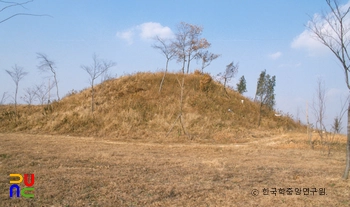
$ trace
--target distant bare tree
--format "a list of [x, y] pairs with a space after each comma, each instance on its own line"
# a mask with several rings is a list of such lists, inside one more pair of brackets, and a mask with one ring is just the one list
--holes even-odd
[[[19, 2], [13, 1], [15, 0], [10, 1], [6, 1], [0, 0], [0, 7], [3, 7], [1, 8], [0, 9], [0, 14], [6, 10], [17, 7], [22, 7], [20, 8], [26, 9], [25, 6], [27, 4], [33, 2], [33, 0]], [[40, 14], [22, 13], [17, 13], [10, 15], [0, 20], [0, 23], [2, 23], [14, 17], [19, 16], [50, 16], [45, 14]]]
[[7, 94], [7, 92], [3, 92], [2, 97], [0, 101], [0, 105], [3, 105], [8, 97]]
[[40, 83], [42, 84], [37, 84], [35, 85], [33, 90], [35, 90], [35, 96], [38, 101], [41, 105], [45, 105], [43, 104], [48, 103], [49, 99], [48, 95], [50, 90], [54, 87], [54, 85], [53, 83], [47, 86], [46, 85], [45, 83]]
[[315, 126], [318, 132], [321, 139], [322, 144], [324, 145], [326, 141], [325, 138], [324, 131], [325, 133], [326, 129], [324, 122], [326, 107], [326, 95], [325, 86], [324, 79], [323, 81], [320, 77], [317, 81], [316, 96], [314, 99], [313, 103], [312, 108], [314, 112], [314, 115], [316, 119], [316, 123]]
[[202, 74], [204, 72], [204, 68], [208, 67], [211, 63], [211, 62], [221, 56], [218, 54], [214, 54], [210, 52], [207, 49], [206, 51], [200, 52], [198, 54], [198, 59], [201, 60], [202, 64], [201, 66], [201, 70]]
[[231, 63], [227, 65], [224, 73], [219, 73], [218, 75], [223, 82], [224, 88], [224, 89], [227, 95], [226, 87], [226, 84], [238, 73], [238, 69], [239, 67], [238, 63], [234, 64], [234, 62], [231, 62]]
[[99, 76], [107, 71], [112, 67], [116, 65], [116, 63], [115, 62], [103, 60], [99, 59], [97, 55], [95, 53], [93, 56], [93, 64], [89, 66], [82, 65], [81, 68], [88, 73], [90, 77], [89, 80], [91, 88], [91, 110], [92, 114], [94, 110], [94, 82]]
[[346, 101], [345, 104], [341, 103], [341, 108], [340, 112], [335, 118], [332, 127], [332, 132], [328, 133], [326, 128], [324, 122], [326, 107], [326, 97], [325, 84], [323, 80], [318, 78], [316, 92], [316, 97], [313, 104], [313, 110], [315, 115], [316, 121], [316, 127], [321, 140], [322, 145], [323, 145], [327, 148], [328, 156], [330, 156], [331, 152], [331, 147], [334, 142], [335, 134], [340, 133], [341, 129], [342, 119], [346, 111], [346, 103], [348, 102], [349, 96], [348, 96]]
[[60, 100], [59, 92], [58, 88], [58, 84], [56, 72], [56, 67], [55, 62], [49, 59], [46, 54], [41, 53], [37, 53], [37, 57], [40, 61], [39, 66], [38, 64], [38, 69], [43, 72], [47, 72], [50, 71], [53, 75], [55, 83], [57, 96], [58, 100]]
[[16, 87], [15, 91], [15, 95], [14, 99], [15, 103], [15, 112], [16, 116], [18, 115], [17, 112], [17, 97], [19, 84], [20, 80], [24, 78], [28, 73], [29, 72], [25, 72], [23, 68], [16, 65], [13, 68], [12, 66], [12, 70], [5, 70], [11, 77], [12, 78], [14, 82]]
[[[350, 42], [350, 37], [349, 35], [350, 27], [348, 15], [350, 11], [350, 7], [346, 6], [340, 6], [338, 0], [326, 0], [327, 5], [330, 9], [330, 14], [318, 15], [313, 18], [308, 22], [307, 26], [309, 30], [314, 34], [316, 39], [328, 48], [335, 56], [340, 63], [343, 71], [345, 75], [345, 82], [348, 89], [350, 90], [350, 82], [349, 78], [350, 70], [350, 55], [348, 49]], [[350, 168], [350, 103], [349, 101], [348, 114], [347, 134], [346, 155], [346, 165], [342, 179], [348, 179]]]
[[175, 47], [174, 43], [169, 43], [165, 42], [168, 40], [164, 39], [163, 39], [158, 36], [156, 36], [156, 44], [152, 45], [152, 47], [161, 51], [166, 58], [166, 64], [164, 73], [160, 84], [159, 91], [160, 93], [162, 88], [162, 87], [166, 74], [168, 70], [168, 64], [171, 59], [173, 59], [177, 52]]
[[23, 97], [22, 95], [21, 99], [24, 101], [29, 105], [31, 105], [32, 104], [36, 97], [37, 90], [36, 87], [29, 87], [25, 89], [24, 88], [25, 93]]

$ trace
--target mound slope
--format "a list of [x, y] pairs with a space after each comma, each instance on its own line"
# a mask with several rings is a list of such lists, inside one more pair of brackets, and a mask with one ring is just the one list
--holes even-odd
[[104, 136], [122, 138], [145, 139], [164, 138], [171, 128], [172, 129], [167, 138], [178, 139], [218, 140], [234, 141], [236, 139], [280, 132], [284, 130], [299, 130], [304, 128], [287, 116], [275, 117], [275, 111], [263, 109], [261, 124], [258, 128], [259, 104], [254, 102], [231, 89], [224, 90], [223, 85], [211, 79], [209, 75], [199, 73], [184, 75], [184, 85], [182, 119], [187, 135], [183, 131], [180, 122], [176, 120], [180, 112], [180, 100], [181, 88], [178, 81], [182, 78], [183, 74], [169, 72], [165, 78], [161, 92], [159, 92], [159, 86], [163, 73], [138, 73], [133, 75], [124, 76], [119, 78], [106, 81], [94, 87], [95, 92], [94, 105], [95, 111], [91, 113], [91, 89], [85, 89], [78, 93], [71, 93], [58, 102], [54, 102], [49, 105], [37, 106], [22, 105], [18, 107], [18, 118], [16, 118], [13, 106], [9, 105], [0, 106], [0, 132], [7, 132], [22, 131], [32, 133], [43, 133], [94, 136]]

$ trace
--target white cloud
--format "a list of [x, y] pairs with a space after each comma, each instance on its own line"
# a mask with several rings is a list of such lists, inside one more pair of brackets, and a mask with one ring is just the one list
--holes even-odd
[[309, 53], [309, 55], [314, 56], [318, 54], [325, 53], [327, 50], [327, 48], [322, 44], [314, 38], [313, 34], [309, 30], [305, 30], [299, 35], [295, 38], [291, 44], [291, 47], [295, 49], [306, 49]]
[[137, 27], [141, 30], [140, 33], [140, 37], [143, 39], [151, 39], [157, 36], [158, 36], [163, 39], [168, 39], [173, 38], [174, 35], [172, 31], [169, 27], [163, 26], [159, 23], [152, 22], [148, 22], [140, 25]]
[[269, 58], [273, 59], [274, 60], [275, 60], [281, 57], [282, 55], [282, 53], [280, 52], [275, 52], [277, 53], [269, 54]]
[[[330, 51], [329, 50], [329, 49], [317, 40], [315, 34], [311, 31], [309, 29], [305, 29], [302, 33], [295, 37], [291, 44], [291, 47], [295, 49], [304, 49], [308, 51], [310, 56], [314, 56], [323, 54]], [[313, 17], [313, 21], [317, 22], [317, 24], [321, 30], [323, 32], [335, 37], [335, 34], [330, 25], [326, 21], [322, 19], [323, 17], [319, 14], [315, 13]], [[340, 6], [340, 10], [346, 11], [350, 6], [350, 0], [347, 4]], [[331, 13], [329, 13], [323, 16], [330, 19], [335, 20], [335, 16]], [[344, 24], [347, 25], [350, 23], [350, 19], [349, 17], [344, 21], [348, 24]], [[311, 21], [308, 21], [307, 25], [311, 25]]]
[[117, 32], [116, 36], [127, 41], [129, 43], [127, 44], [131, 44], [133, 43], [133, 39], [134, 33], [133, 29], [128, 30], [123, 32]]
[[142, 40], [146, 40], [151, 39], [157, 36], [164, 39], [169, 39], [174, 37], [174, 33], [172, 31], [169, 27], [163, 26], [159, 23], [153, 22], [148, 22], [136, 26], [131, 28], [123, 32], [117, 32], [116, 36], [121, 39], [126, 40], [129, 44], [133, 44], [135, 34], [139, 34], [138, 35]]

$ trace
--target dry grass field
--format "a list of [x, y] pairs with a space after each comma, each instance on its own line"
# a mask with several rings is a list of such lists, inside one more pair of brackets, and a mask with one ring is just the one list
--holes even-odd
[[[0, 206], [177, 206], [350, 206], [350, 183], [341, 179], [345, 164], [345, 137], [338, 135], [331, 142], [331, 153], [329, 157], [326, 148], [316, 134], [313, 137], [314, 150], [310, 147], [305, 133], [306, 127], [295, 121], [291, 115], [260, 107], [259, 103], [243, 96], [231, 88], [226, 93], [222, 84], [212, 79], [209, 75], [196, 72], [191, 74], [168, 73], [161, 94], [158, 89], [163, 73], [138, 73], [106, 81], [95, 86], [95, 112], [91, 111], [91, 88], [77, 92], [73, 91], [65, 96], [62, 100], [43, 105], [19, 105], [16, 111], [12, 104], [0, 106]], [[10, 174], [35, 174], [34, 198], [9, 198], [10, 181]], [[180, 94], [182, 95], [178, 82], [184, 78], [183, 103]], [[183, 128], [177, 120], [181, 112]], [[257, 124], [261, 113], [261, 126]], [[296, 189], [303, 191], [298, 195]], [[271, 193], [276, 188], [276, 195]], [[324, 196], [320, 190], [325, 189]], [[282, 116], [274, 116], [279, 112]], [[21, 183], [20, 188], [26, 187]]]
[[[350, 183], [341, 179], [345, 163], [345, 137], [338, 136], [329, 157], [321, 146], [316, 143], [314, 151], [308, 146], [306, 135], [299, 133], [288, 133], [270, 136], [237, 139], [235, 143], [200, 143], [189, 140], [178, 143], [171, 141], [158, 142], [141, 140], [63, 136], [59, 135], [36, 135], [12, 133], [0, 133], [0, 206], [7, 206], [195, 206], [350, 206]], [[9, 198], [10, 173], [35, 173], [34, 198]], [[296, 195], [295, 188], [310, 189], [316, 188], [316, 193]], [[282, 189], [292, 188], [292, 195], [282, 194]], [[263, 188], [269, 188], [269, 195], [263, 195]], [[319, 195], [319, 188], [325, 188], [325, 195]], [[260, 191], [258, 195], [252, 196], [253, 189]], [[271, 194], [272, 188], [277, 188], [276, 196]]]

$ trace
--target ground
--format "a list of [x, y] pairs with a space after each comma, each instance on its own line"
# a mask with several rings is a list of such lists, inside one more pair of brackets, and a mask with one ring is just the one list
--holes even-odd
[[[180, 143], [170, 142], [143, 142], [139, 140], [119, 140], [103, 138], [79, 137], [52, 135], [0, 134], [0, 206], [7, 206], [350, 206], [350, 181], [341, 179], [345, 164], [345, 150], [334, 148], [329, 157], [325, 150], [316, 146], [313, 150], [308, 146], [305, 134], [286, 133], [269, 137], [252, 137], [233, 144], [201, 143], [190, 141]], [[14, 173], [35, 175], [34, 198], [9, 198], [10, 175]], [[303, 191], [309, 190], [308, 196], [306, 191], [297, 196], [295, 188], [299, 188]], [[289, 196], [284, 190], [293, 190]], [[272, 194], [273, 187], [277, 191], [276, 195]], [[321, 193], [320, 188], [325, 190], [325, 196]], [[346, 142], [344, 137], [338, 142]], [[25, 187], [21, 182], [20, 187]]]

